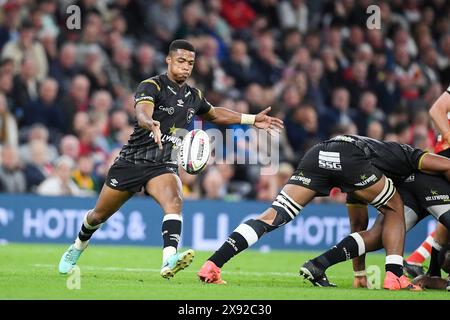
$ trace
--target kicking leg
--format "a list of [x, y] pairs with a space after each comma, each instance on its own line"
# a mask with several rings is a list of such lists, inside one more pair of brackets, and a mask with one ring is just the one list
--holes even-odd
[[61, 258], [59, 265], [59, 272], [66, 275], [75, 265], [84, 249], [86, 248], [90, 239], [95, 231], [99, 229], [102, 223], [104, 222], [120, 208], [133, 194], [133, 192], [116, 190], [104, 185], [97, 201], [95, 208], [89, 211], [84, 218], [81, 228], [74, 244], [70, 246]]
[[237, 227], [224, 243], [208, 260], [199, 271], [198, 275], [203, 282], [220, 284], [225, 282], [220, 277], [220, 268], [233, 257], [257, 242], [264, 234], [270, 232], [283, 225], [293, 220], [300, 212], [315, 196], [316, 192], [298, 185], [287, 184], [276, 198], [271, 207], [266, 210], [257, 218], [246, 221]]
[[172, 173], [165, 173], [154, 178], [147, 182], [146, 186], [146, 190], [160, 205], [164, 212], [164, 216], [162, 224], [163, 250], [163, 264], [161, 270], [161, 276], [167, 279], [171, 278], [179, 271], [187, 267], [192, 263], [194, 256], [194, 250], [188, 250], [181, 253], [177, 253], [178, 244], [180, 240], [182, 228], [182, 185], [179, 177]]

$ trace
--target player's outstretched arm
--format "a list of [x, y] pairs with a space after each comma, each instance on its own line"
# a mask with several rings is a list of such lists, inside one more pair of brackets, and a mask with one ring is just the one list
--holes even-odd
[[272, 130], [279, 130], [284, 128], [283, 121], [280, 119], [266, 115], [271, 111], [271, 107], [269, 107], [259, 113], [255, 115], [247, 114], [242, 114], [231, 110], [226, 108], [216, 107], [209, 110], [211, 111], [201, 116], [205, 120], [210, 121], [216, 124], [228, 125], [231, 124], [248, 124], [253, 125], [259, 129], [263, 129], [270, 132]]
[[159, 144], [158, 145], [159, 149], [162, 149], [161, 136], [160, 126], [160, 122], [153, 119], [152, 116], [153, 116], [154, 104], [148, 101], [137, 102], [135, 109], [136, 111], [136, 118], [139, 126], [149, 131], [153, 132], [155, 143]]
[[450, 143], [450, 125], [448, 120], [447, 113], [450, 112], [450, 92], [448, 91], [443, 93], [442, 93], [440, 97], [436, 100], [430, 109], [429, 112], [430, 115], [437, 128], [449, 145]]

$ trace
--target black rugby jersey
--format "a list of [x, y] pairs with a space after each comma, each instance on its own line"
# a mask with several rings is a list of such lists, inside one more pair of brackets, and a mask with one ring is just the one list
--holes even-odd
[[376, 167], [380, 170], [388, 177], [398, 181], [402, 181], [415, 172], [419, 171], [420, 163], [422, 157], [426, 152], [420, 149], [414, 148], [412, 146], [395, 142], [388, 142], [380, 141], [367, 137], [355, 135], [340, 135], [327, 141], [342, 141], [352, 143], [364, 151], [368, 159]]
[[119, 157], [123, 159], [136, 164], [150, 163], [176, 163], [176, 159], [171, 159], [172, 151], [177, 144], [181, 143], [182, 137], [177, 132], [180, 128], [184, 129], [193, 119], [195, 115], [201, 115], [209, 112], [212, 106], [205, 98], [200, 90], [189, 86], [185, 84], [181, 86], [171, 81], [165, 73], [142, 81], [139, 85], [135, 94], [135, 104], [142, 101], [148, 101], [154, 103], [154, 110], [152, 118], [160, 122], [161, 138], [163, 149], [160, 150], [154, 140], [152, 132], [140, 127], [135, 119], [134, 130], [129, 139], [127, 144], [122, 147]]

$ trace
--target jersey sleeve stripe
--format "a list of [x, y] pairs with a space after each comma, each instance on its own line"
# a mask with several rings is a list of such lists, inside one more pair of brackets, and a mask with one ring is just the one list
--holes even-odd
[[142, 81], [142, 83], [151, 83], [155, 85], [157, 87], [158, 91], [162, 91], [161, 90], [160, 86], [156, 83], [156, 81], [149, 79]]
[[203, 95], [200, 89], [196, 88], [195, 88], [198, 92], [199, 98], [202, 99]]
[[420, 157], [418, 164], [418, 169], [421, 170], [422, 170], [422, 164], [424, 156], [429, 152], [424, 152]]

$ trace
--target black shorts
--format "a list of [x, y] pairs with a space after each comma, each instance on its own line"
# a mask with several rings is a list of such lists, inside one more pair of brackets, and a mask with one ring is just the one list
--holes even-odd
[[340, 141], [326, 141], [313, 146], [303, 157], [298, 167], [287, 183], [301, 186], [315, 191], [321, 196], [327, 196], [333, 187], [339, 187], [344, 193], [367, 188], [377, 182], [382, 178], [383, 174], [379, 169], [372, 165], [370, 160], [364, 151], [351, 143]]
[[105, 183], [108, 186], [114, 189], [124, 191], [139, 192], [146, 184], [151, 179], [167, 173], [178, 174], [178, 167], [172, 164], [164, 163], [135, 164], [120, 158], [114, 162], [114, 163], [109, 170]]

